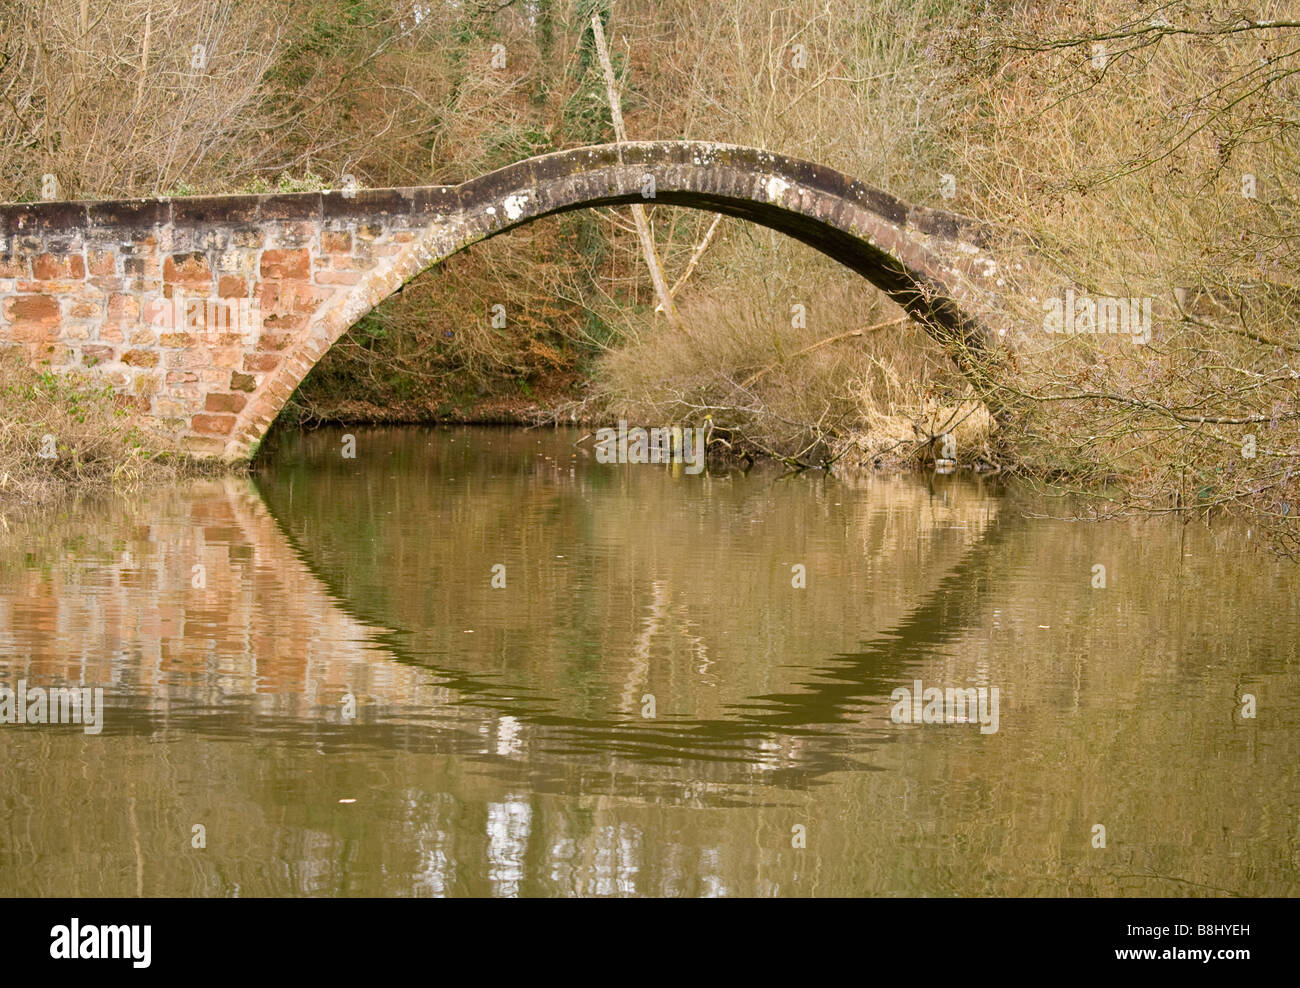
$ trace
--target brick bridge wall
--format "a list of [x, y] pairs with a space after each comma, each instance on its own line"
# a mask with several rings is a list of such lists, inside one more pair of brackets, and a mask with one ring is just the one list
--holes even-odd
[[20, 346], [33, 364], [100, 375], [128, 405], [190, 453], [232, 459], [247, 458], [310, 368], [352, 324], [416, 275], [464, 247], [545, 215], [583, 207], [636, 202], [692, 206], [752, 220], [807, 242], [857, 271], [904, 306], [946, 347], [984, 347], [996, 333], [998, 263], [987, 254], [988, 233], [972, 220], [907, 204], [833, 170], [753, 149], [697, 142], [642, 142], [577, 149], [530, 159], [458, 186], [138, 200], [0, 205], [0, 345]]

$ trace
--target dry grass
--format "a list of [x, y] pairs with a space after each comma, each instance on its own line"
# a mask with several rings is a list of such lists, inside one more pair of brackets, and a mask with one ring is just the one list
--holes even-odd
[[0, 352], [0, 470], [0, 506], [24, 508], [53, 503], [69, 495], [131, 490], [147, 483], [163, 483], [231, 468], [193, 460], [171, 449], [169, 442], [146, 431], [126, 410], [117, 406], [110, 387], [78, 375], [30, 369], [14, 355]]
[[[843, 279], [826, 260], [806, 252], [784, 278], [736, 277], [720, 300], [713, 292], [689, 295], [682, 303], [683, 331], [644, 327], [604, 354], [594, 369], [595, 394], [563, 412], [586, 420], [622, 417], [641, 423], [699, 425], [706, 414], [729, 435], [732, 451], [773, 456], [801, 466], [824, 465], [837, 461], [909, 464], [937, 456], [932, 439], [960, 427], [961, 449], [982, 449], [985, 440], [971, 429], [987, 415], [968, 416], [973, 404], [954, 414], [968, 388], [935, 350], [927, 335], [891, 302], [857, 279]], [[819, 291], [805, 294], [800, 285], [821, 284]]]

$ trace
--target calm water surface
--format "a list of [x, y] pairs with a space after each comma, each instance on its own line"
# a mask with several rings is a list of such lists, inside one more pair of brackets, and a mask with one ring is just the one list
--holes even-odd
[[[957, 478], [782, 477], [773, 470], [691, 476], [660, 466], [600, 466], [575, 432], [469, 429], [356, 430], [356, 459], [342, 458], [341, 430], [285, 436], [256, 475], [71, 506], [38, 522], [7, 519], [0, 533], [0, 685], [103, 685], [107, 712], [99, 736], [72, 725], [0, 725], [0, 895], [1293, 895], [1300, 891], [1299, 569], [1247, 550], [1246, 532], [1164, 522], [1085, 524], [1045, 519], [1062, 507]], [[894, 724], [890, 692], [920, 679], [925, 686], [999, 688], [998, 732], [970, 723]], [[1242, 717], [1242, 695], [1256, 696], [1257, 717]], [[1093, 588], [1095, 565], [1105, 566], [1106, 588]]]

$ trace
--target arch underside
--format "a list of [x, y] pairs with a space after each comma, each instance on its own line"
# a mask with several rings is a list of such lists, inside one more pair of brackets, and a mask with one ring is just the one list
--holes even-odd
[[[613, 144], [552, 153], [511, 165], [454, 188], [459, 209], [472, 223], [484, 209], [497, 206], [496, 223], [476, 226], [480, 233], [463, 246], [545, 216], [580, 209], [634, 204], [683, 206], [751, 221], [801, 241], [855, 271], [902, 306], [942, 344], [978, 349], [991, 340], [989, 330], [961, 298], [971, 295], [969, 274], [973, 269], [977, 278], [988, 270], [988, 258], [981, 256], [989, 235], [988, 227], [966, 217], [911, 205], [827, 166], [754, 148], [700, 142], [672, 141]], [[520, 215], [503, 223], [500, 203], [512, 196], [526, 196]]]
[[[488, 232], [472, 243], [479, 243], [541, 218], [592, 208], [639, 204], [647, 206], [667, 205], [691, 208], [744, 220], [782, 233], [815, 249], [857, 273], [907, 311], [945, 346], [957, 343], [978, 350], [986, 333], [979, 319], [963, 310], [949, 294], [949, 290], [924, 272], [910, 267], [892, 253], [823, 220], [767, 203], [684, 190], [659, 190], [652, 201], [637, 194], [611, 195], [564, 205]], [[432, 267], [454, 255], [444, 255], [428, 267]]]

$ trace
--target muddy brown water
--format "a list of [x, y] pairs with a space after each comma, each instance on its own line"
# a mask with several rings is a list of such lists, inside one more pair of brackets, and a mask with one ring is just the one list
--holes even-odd
[[[0, 895], [834, 895], [1297, 895], [1300, 864], [1298, 568], [1251, 550], [1247, 532], [1160, 521], [1090, 524], [1042, 518], [1062, 507], [964, 478], [782, 476], [776, 471], [685, 473], [680, 467], [598, 464], [575, 432], [510, 429], [354, 429], [356, 458], [342, 457], [344, 429], [285, 435], [251, 478], [202, 481], [141, 496], [80, 503], [0, 530], [0, 686], [103, 688], [102, 725], [0, 723]], [[900, 723], [899, 693], [923, 688], [997, 690], [997, 727], [951, 711], [938, 723]]]

